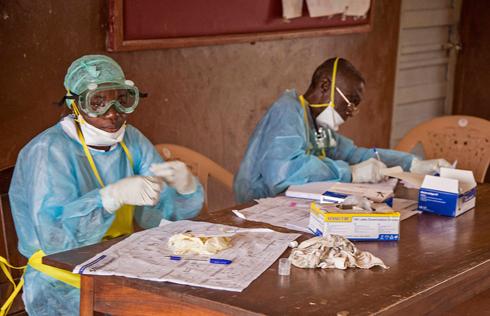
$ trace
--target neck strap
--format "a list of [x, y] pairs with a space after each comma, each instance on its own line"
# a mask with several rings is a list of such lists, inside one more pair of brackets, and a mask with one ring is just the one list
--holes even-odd
[[335, 90], [336, 84], [335, 86], [336, 78], [336, 74], [338, 62], [339, 58], [336, 58], [336, 59], [333, 66], [332, 76], [331, 93], [331, 98], [330, 103], [333, 108], [335, 107], [334, 102]]
[[[78, 135], [80, 139], [85, 152], [93, 171], [101, 186], [104, 187], [104, 185], [100, 177], [90, 152], [79, 127], [76, 125]], [[134, 169], [134, 167], [131, 156], [126, 146], [122, 140], [120, 143], [128, 158], [132, 168]]]
[[[302, 94], [301, 96], [300, 94], [299, 98], [304, 111], [305, 122], [307, 139], [307, 145], [306, 152], [307, 156], [309, 156], [310, 138], [310, 132], [309, 125], [307, 117], [307, 110], [305, 104], [306, 103], [309, 105], [308, 101], [305, 100]], [[322, 159], [326, 157], [326, 155], [323, 147], [322, 150], [322, 156], [318, 156], [319, 159]]]

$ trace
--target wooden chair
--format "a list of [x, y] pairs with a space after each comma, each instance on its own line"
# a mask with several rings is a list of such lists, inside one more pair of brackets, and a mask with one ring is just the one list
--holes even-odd
[[[13, 173], [14, 168], [13, 166], [2, 170], [0, 170], [0, 255], [8, 260], [8, 262], [14, 266], [23, 266], [27, 264], [27, 259], [21, 255], [17, 248], [18, 244], [18, 238], [15, 229], [8, 196], [8, 192]], [[0, 305], [3, 305], [12, 292], [13, 290], [13, 286], [7, 278], [4, 273], [0, 271]], [[13, 315], [18, 316], [23, 315], [27, 315], [21, 298], [22, 290], [15, 299], [7, 315]], [[22, 270], [12, 269], [8, 268], [16, 284], [18, 283], [22, 275]]]
[[447, 160], [451, 163], [458, 159], [457, 168], [460, 169], [472, 170], [475, 176], [476, 182], [484, 182], [487, 171], [490, 161], [490, 121], [476, 117], [455, 115], [436, 118], [425, 122], [417, 126], [408, 132], [400, 141], [396, 146], [395, 150], [410, 152], [420, 141], [425, 151], [426, 155], [426, 159], [443, 158]]
[[205, 201], [200, 213], [200, 215], [207, 214], [207, 203], [208, 199], [207, 194], [207, 189], [208, 177], [210, 177], [217, 181], [230, 191], [232, 191], [233, 179], [233, 175], [229, 172], [210, 159], [192, 150], [178, 145], [170, 144], [158, 144], [154, 146], [166, 161], [174, 159], [184, 162], [189, 168], [193, 174], [197, 176], [204, 189], [205, 195]]

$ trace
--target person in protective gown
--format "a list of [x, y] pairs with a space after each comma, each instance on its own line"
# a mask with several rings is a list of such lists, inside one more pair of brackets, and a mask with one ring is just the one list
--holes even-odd
[[440, 167], [450, 167], [449, 163], [443, 159], [425, 160], [411, 154], [393, 150], [379, 149], [380, 163], [375, 157], [374, 149], [356, 147], [353, 141], [336, 133], [339, 125], [359, 111], [358, 107], [363, 95], [365, 82], [358, 70], [347, 60], [340, 58], [333, 58], [327, 60], [317, 68], [313, 75], [311, 84], [304, 95], [299, 95], [293, 90], [285, 90], [259, 121], [250, 139], [240, 168], [234, 179], [233, 187], [235, 199], [239, 205], [256, 199], [273, 196], [284, 191], [291, 185], [297, 185], [319, 181], [356, 182], [368, 182], [377, 183], [385, 177], [381, 169], [388, 167], [400, 166], [407, 172], [430, 174], [438, 173]]
[[[47, 255], [96, 243], [133, 232], [132, 220], [134, 216], [141, 227], [146, 229], [158, 226], [161, 219], [177, 221], [194, 217], [200, 212], [204, 199], [204, 193], [201, 185], [182, 162], [165, 162], [148, 139], [132, 125], [125, 125], [127, 115], [136, 109], [140, 97], [147, 96], [140, 93], [132, 81], [126, 79], [120, 66], [109, 57], [100, 55], [89, 55], [74, 61], [68, 70], [64, 83], [67, 93], [59, 105], [65, 100], [73, 113], [36, 137], [23, 148], [18, 157], [9, 193], [14, 221], [19, 240], [19, 250], [27, 259], [42, 250]], [[24, 291], [23, 298], [28, 315], [79, 315], [79, 289], [44, 273], [28, 265], [24, 277]]]

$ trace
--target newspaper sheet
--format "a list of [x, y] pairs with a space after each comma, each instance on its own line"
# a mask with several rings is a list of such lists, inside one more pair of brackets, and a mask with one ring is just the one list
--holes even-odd
[[[112, 275], [156, 281], [165, 281], [187, 285], [240, 292], [272, 265], [287, 248], [290, 243], [301, 235], [276, 232], [268, 229], [247, 229], [203, 222], [185, 221], [176, 222], [162, 221], [163, 226], [136, 233], [74, 268], [74, 273], [97, 275]], [[211, 256], [203, 256], [187, 253], [178, 256], [185, 260], [178, 261], [168, 260], [165, 256], [175, 256], [173, 247], [167, 245], [170, 237], [178, 233], [197, 231], [202, 235], [206, 231], [216, 232], [222, 228], [235, 234], [231, 238], [232, 247]], [[227, 265], [204, 262], [187, 261], [184, 259], [218, 258], [233, 261]]]

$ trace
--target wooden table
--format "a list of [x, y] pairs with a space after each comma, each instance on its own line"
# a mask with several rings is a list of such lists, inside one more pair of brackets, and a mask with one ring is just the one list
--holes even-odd
[[[490, 288], [490, 184], [478, 184], [475, 208], [455, 218], [423, 213], [405, 220], [401, 225], [401, 239], [397, 242], [354, 242], [360, 250], [368, 251], [381, 258], [391, 269], [385, 270], [378, 267], [367, 270], [357, 269], [337, 270], [307, 269], [291, 268], [291, 275], [284, 277], [277, 274], [277, 261], [241, 293], [215, 290], [169, 283], [161, 283], [120, 277], [82, 276], [81, 299], [81, 315], [93, 315], [94, 310], [115, 315], [222, 315], [226, 314], [241, 315], [383, 315], [434, 315], [444, 311], [483, 291]], [[42, 262], [68, 271], [119, 241], [113, 240], [45, 257]], [[242, 220], [234, 215], [227, 209], [199, 219], [211, 222], [244, 227], [273, 227], [269, 225]], [[414, 196], [415, 192], [401, 188], [397, 193]], [[308, 239], [314, 235], [304, 234], [298, 241]], [[274, 227], [278, 231], [288, 232], [287, 229]], [[287, 257], [291, 250], [287, 250], [281, 257]]]

